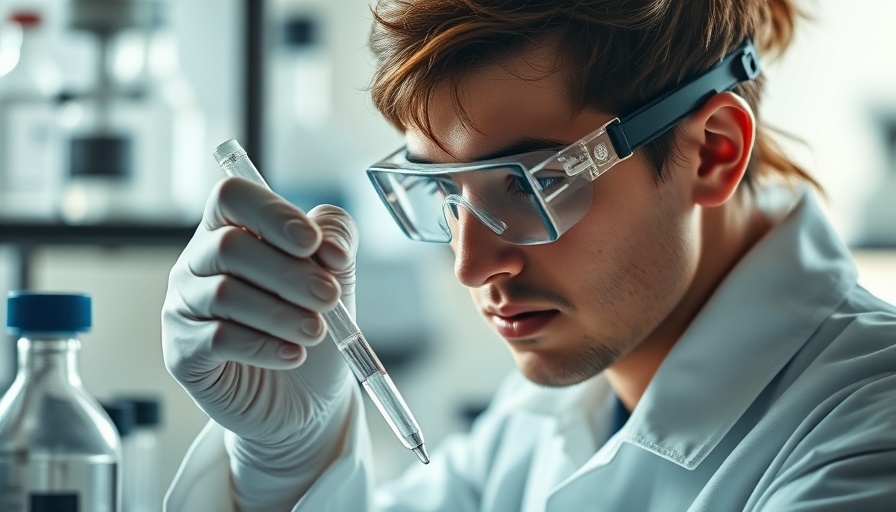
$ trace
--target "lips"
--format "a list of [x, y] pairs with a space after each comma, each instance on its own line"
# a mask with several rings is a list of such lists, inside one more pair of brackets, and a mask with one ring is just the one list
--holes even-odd
[[490, 310], [486, 312], [492, 319], [499, 334], [506, 339], [530, 338], [536, 335], [546, 327], [560, 313], [556, 310], [538, 310], [521, 307], [506, 307], [500, 309]]

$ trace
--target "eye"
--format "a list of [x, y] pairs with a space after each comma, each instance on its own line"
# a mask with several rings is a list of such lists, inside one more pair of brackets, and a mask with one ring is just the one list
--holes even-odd
[[[528, 180], [521, 176], [513, 175], [515, 176], [508, 176], [508, 186], [507, 190], [508, 194], [517, 197], [526, 197], [531, 198], [533, 191], [531, 186]], [[560, 186], [563, 182], [563, 176], [540, 176], [535, 179], [540, 190], [545, 194], [550, 194], [552, 190]]]
[[541, 190], [547, 194], [551, 193], [555, 189], [562, 185], [564, 181], [565, 177], [563, 176], [539, 176], [536, 180]]

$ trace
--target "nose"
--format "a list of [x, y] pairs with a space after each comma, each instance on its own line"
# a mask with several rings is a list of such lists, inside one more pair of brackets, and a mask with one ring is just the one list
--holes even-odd
[[458, 280], [467, 287], [477, 288], [489, 283], [519, 274], [522, 270], [524, 262], [522, 247], [505, 241], [464, 206], [458, 205], [452, 209], [457, 215], [448, 215], [452, 236], [451, 246], [455, 255], [454, 271]]

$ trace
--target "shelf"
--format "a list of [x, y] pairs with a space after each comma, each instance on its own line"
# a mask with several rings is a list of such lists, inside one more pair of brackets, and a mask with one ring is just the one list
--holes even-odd
[[30, 222], [0, 222], [0, 244], [24, 246], [53, 245], [104, 245], [108, 246], [141, 245], [147, 246], [160, 245], [186, 245], [196, 229], [196, 225], [172, 224], [108, 223], [89, 225], [76, 225]]

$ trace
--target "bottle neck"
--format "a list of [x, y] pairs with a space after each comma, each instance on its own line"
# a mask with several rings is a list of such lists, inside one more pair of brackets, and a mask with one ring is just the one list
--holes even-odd
[[79, 370], [80, 341], [76, 338], [62, 337], [36, 337], [24, 337], [18, 340], [19, 368], [19, 377], [26, 379], [37, 379], [62, 383], [78, 387], [82, 385]]

